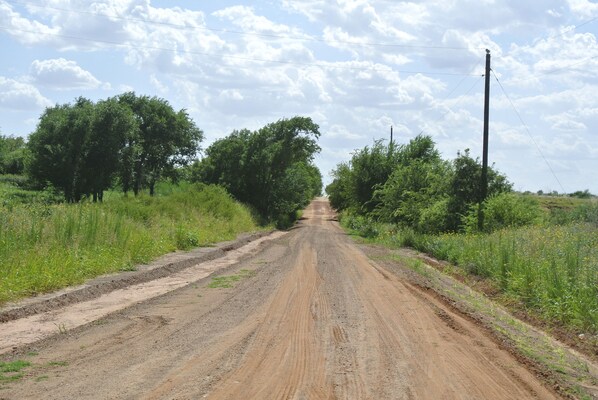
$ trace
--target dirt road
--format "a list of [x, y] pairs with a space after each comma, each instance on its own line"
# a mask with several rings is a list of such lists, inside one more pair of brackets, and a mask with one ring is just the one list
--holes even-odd
[[208, 288], [209, 277], [40, 343], [27, 350], [33, 366], [23, 379], [7, 384], [0, 391], [0, 399], [316, 399], [545, 399], [558, 398], [510, 355], [499, 348], [482, 330], [435, 299], [368, 259], [339, 228], [326, 201], [320, 198], [309, 206], [299, 227], [228, 269], [229, 276], [243, 269], [255, 272], [231, 288]]

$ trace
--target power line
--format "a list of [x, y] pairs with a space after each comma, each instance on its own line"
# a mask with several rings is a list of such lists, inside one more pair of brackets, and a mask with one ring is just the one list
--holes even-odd
[[451, 50], [468, 51], [472, 49], [468, 47], [450, 46], [411, 44], [388, 43], [372, 42], [363, 42], [336, 40], [331, 40], [320, 38], [270, 34], [237, 30], [232, 30], [216, 28], [184, 25], [141, 18], [124, 17], [119, 15], [111, 15], [102, 13], [79, 10], [75, 10], [32, 3], [9, 0], [4, 0], [4, 2], [17, 5], [33, 7], [71, 13], [88, 15], [101, 17], [109, 19], [115, 19], [127, 21], [166, 26], [177, 29], [186, 30], [199, 30], [230, 34], [259, 37], [273, 39], [277, 39], [294, 40], [310, 42], [318, 42], [328, 44], [339, 44], [368, 47], [400, 48], [423, 49]]
[[[460, 96], [458, 100], [454, 106], [458, 106], [463, 99], [471, 92], [481, 79], [484, 76], [480, 76], [480, 78], [474, 82], [474, 83], [464, 94]], [[447, 100], [461, 85], [465, 80], [468, 76], [464, 76], [454, 88], [446, 95], [442, 101], [443, 102]], [[450, 112], [454, 112], [447, 106], [447, 110], [433, 122], [435, 124], [446, 116]], [[469, 72], [471, 75], [475, 69], [481, 64], [477, 63]], [[423, 134], [426, 131], [426, 127], [420, 131], [419, 135]], [[475, 76], [477, 75], [472, 75]]]
[[84, 38], [72, 35], [34, 31], [30, 30], [0, 26], [0, 29], [10, 32], [17, 31], [39, 35], [46, 35], [95, 43], [107, 44], [111, 45], [136, 49], [156, 50], [177, 53], [206, 56], [211, 57], [227, 58], [247, 61], [260, 62], [289, 65], [296, 65], [310, 67], [317, 67], [325, 69], [339, 69], [386, 72], [391, 71], [406, 74], [437, 75], [452, 76], [469, 76], [466, 74], [443, 72], [417, 71], [411, 70], [395, 70], [391, 68], [360, 67], [319, 63], [311, 63], [294, 61], [280, 60], [264, 59], [226, 54], [211, 53], [154, 46], [143, 46], [104, 40]]
[[524, 127], [528, 135], [536, 147], [536, 148], [548, 167], [551, 173], [559, 185], [563, 193], [567, 193], [554, 171], [547, 159], [544, 155], [540, 148], [538, 144], [532, 135], [526, 123], [525, 123], [513, 102], [506, 92], [503, 86], [494, 72], [493, 70], [492, 72], [501, 89], [503, 93], [510, 103], [514, 111], [518, 117], [520, 121]]
[[[551, 36], [546, 37], [544, 40], [559, 37], [564, 35], [567, 33], [598, 20], [598, 16], [593, 18], [592, 18], [580, 24], [571, 27], [557, 34], [555, 34]], [[541, 40], [543, 39], [540, 39], [535, 42]]]
[[581, 60], [568, 65], [567, 66], [554, 69], [548, 71], [540, 72], [535, 72], [534, 76], [527, 78], [523, 79], [518, 79], [511, 81], [512, 83], [525, 82], [537, 79], [538, 76], [545, 76], [555, 74], [559, 72], [571, 69], [576, 66], [585, 63], [594, 59], [598, 58], [598, 54], [594, 56], [588, 57]]

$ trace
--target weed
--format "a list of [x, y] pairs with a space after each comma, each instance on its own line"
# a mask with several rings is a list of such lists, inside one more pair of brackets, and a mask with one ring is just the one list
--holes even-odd
[[61, 324], [55, 324], [57, 327], [60, 334], [67, 334], [68, 332], [68, 331], [65, 324], [63, 323], [59, 323]]
[[405, 246], [411, 247], [452, 263], [466, 275], [473, 275], [483, 278], [488, 278], [504, 297], [522, 305], [550, 323], [556, 322], [570, 329], [592, 333], [598, 333], [598, 225], [591, 223], [579, 223], [565, 226], [539, 226], [505, 229], [489, 234], [453, 234], [431, 235], [417, 234], [408, 229], [386, 229], [380, 224], [377, 229], [380, 233], [374, 241], [393, 248]]
[[233, 275], [213, 277], [211, 282], [208, 284], [208, 288], [229, 288], [233, 287], [235, 283], [241, 280], [241, 279], [251, 277], [255, 275], [255, 271], [245, 269], [241, 269], [237, 275]]
[[28, 367], [32, 364], [28, 361], [17, 360], [10, 362], [0, 362], [0, 382], [6, 382], [18, 380], [23, 377], [23, 373], [21, 372], [24, 368]]
[[241, 232], [254, 231], [258, 229], [248, 209], [230, 198], [224, 189], [214, 186], [182, 184], [178, 186], [161, 184], [155, 197], [142, 194], [137, 197], [125, 197], [115, 192], [107, 192], [103, 203], [59, 204], [31, 200], [8, 203], [4, 200], [12, 195], [0, 187], [0, 282], [0, 304], [36, 294], [53, 291], [66, 286], [82, 283], [87, 279], [106, 273], [134, 270], [137, 264], [148, 262], [157, 257], [172, 251], [234, 239]]

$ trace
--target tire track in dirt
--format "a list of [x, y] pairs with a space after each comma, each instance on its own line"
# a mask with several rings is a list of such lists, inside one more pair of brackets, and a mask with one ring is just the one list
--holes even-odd
[[8, 398], [196, 399], [444, 399], [554, 399], [558, 397], [474, 324], [435, 298], [367, 258], [340, 229], [326, 200], [320, 199], [311, 203], [298, 227], [233, 268], [250, 268], [257, 274], [232, 289], [202, 291], [202, 298], [190, 286], [127, 310], [100, 326], [88, 327], [69, 337], [59, 338], [38, 350], [40, 360], [61, 359], [70, 362], [63, 372], [43, 382], [34, 384], [35, 371], [29, 381], [18, 382], [0, 393]]
[[315, 321], [327, 316], [326, 304], [318, 294], [321, 279], [316, 270], [317, 260], [315, 251], [308, 246], [303, 246], [292, 269], [272, 299], [265, 318], [257, 332], [255, 340], [239, 368], [224, 380], [207, 398], [212, 399], [233, 399], [237, 398], [256, 399], [281, 399], [292, 398], [325, 399], [332, 398], [333, 389], [330, 380], [326, 378], [325, 363]]

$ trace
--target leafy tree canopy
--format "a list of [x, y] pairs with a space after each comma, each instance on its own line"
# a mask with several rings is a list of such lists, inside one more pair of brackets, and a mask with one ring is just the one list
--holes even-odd
[[[457, 231], [463, 228], [464, 220], [472, 205], [477, 203], [480, 199], [481, 166], [478, 160], [472, 159], [467, 150], [451, 162], [442, 159], [431, 137], [419, 135], [402, 146], [386, 145], [380, 141], [375, 141], [373, 146], [357, 150], [349, 163], [340, 163], [332, 173], [333, 181], [326, 189], [333, 207], [339, 210], [347, 210], [385, 222], [390, 222], [411, 227], [417, 231], [428, 232]], [[511, 185], [505, 177], [490, 167], [488, 173], [489, 188], [488, 192], [490, 196], [511, 191]]]
[[30, 135], [27, 147], [30, 155], [27, 167], [29, 177], [41, 187], [49, 184], [63, 191], [66, 201], [76, 202], [85, 196], [102, 201], [103, 191], [112, 186], [118, 176], [123, 191], [133, 190], [136, 194], [144, 187], [149, 187], [151, 195], [158, 179], [173, 172], [179, 166], [184, 165], [195, 157], [203, 134], [189, 117], [185, 110], [175, 111], [166, 100], [153, 97], [137, 96], [133, 93], [127, 93], [95, 103], [80, 96], [73, 104], [58, 105], [46, 109], [40, 118], [36, 131]]
[[295, 117], [290, 119], [282, 119], [253, 132], [248, 130], [234, 131], [228, 137], [218, 140], [206, 149], [204, 158], [192, 167], [192, 180], [222, 185], [237, 199], [250, 205], [267, 221], [276, 221], [281, 225], [287, 225], [295, 219], [295, 213], [322, 191], [322, 180], [320, 172], [313, 164], [314, 155], [321, 150], [316, 141], [320, 137], [319, 127], [308, 117]]

